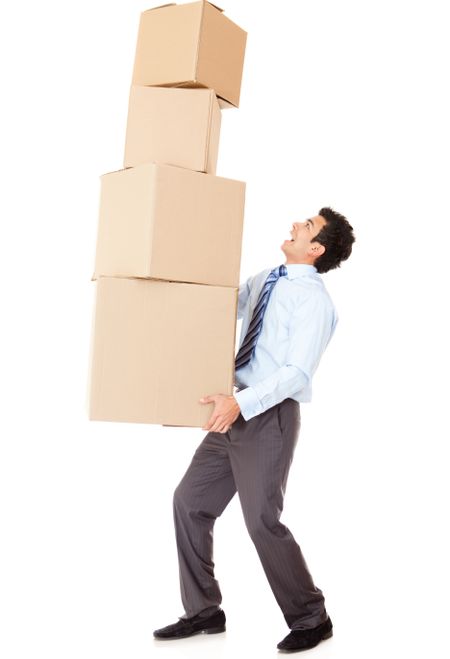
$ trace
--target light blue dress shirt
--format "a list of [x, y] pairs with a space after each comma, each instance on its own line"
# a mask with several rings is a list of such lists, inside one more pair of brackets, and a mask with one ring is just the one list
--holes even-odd
[[[315, 266], [307, 264], [286, 264], [287, 275], [279, 278], [271, 292], [253, 357], [250, 362], [235, 372], [235, 385], [238, 389], [233, 394], [239, 405], [244, 419], [248, 420], [287, 398], [291, 398], [300, 402], [310, 402], [312, 397], [312, 378], [322, 355], [334, 332], [338, 319], [334, 305]], [[242, 323], [238, 350], [242, 344], [261, 290], [269, 273], [274, 268], [268, 268], [246, 279], [239, 287], [237, 318], [242, 318]]]

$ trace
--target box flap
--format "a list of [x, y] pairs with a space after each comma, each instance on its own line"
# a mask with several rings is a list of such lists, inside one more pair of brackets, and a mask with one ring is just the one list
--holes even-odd
[[217, 96], [217, 100], [220, 108], [223, 109], [231, 108], [235, 108], [236, 106], [227, 101], [221, 97], [219, 96]]
[[111, 171], [110, 171], [106, 173], [102, 174], [99, 176], [100, 180], [104, 177], [109, 176], [111, 174], [123, 171], [123, 168], [120, 169]]
[[220, 11], [223, 12], [224, 10], [215, 4], [211, 2], [208, 0], [203, 0], [206, 1], [214, 7]]
[[[174, 6], [178, 4], [176, 3], [165, 3], [167, 4], [160, 5], [149, 9], [144, 11], [143, 13], [144, 13], [157, 9], [170, 6]], [[203, 0], [206, 1], [217, 9], [221, 12], [225, 11], [224, 10], [218, 6], [208, 0]]]
[[165, 7], [172, 6], [176, 5], [178, 3], [169, 3], [154, 7], [153, 7], [149, 9], [144, 11], [143, 13], [147, 13], [148, 12], [156, 9]]

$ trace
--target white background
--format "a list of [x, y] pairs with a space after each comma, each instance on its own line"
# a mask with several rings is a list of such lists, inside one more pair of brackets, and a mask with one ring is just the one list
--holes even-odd
[[[448, 89], [450, 50], [444, 2], [327, 0], [265, 2], [226, 0], [225, 14], [249, 32], [239, 108], [224, 110], [217, 174], [247, 182], [241, 278], [285, 261], [280, 247], [293, 221], [302, 221], [327, 204], [349, 217], [357, 238], [351, 259], [323, 278], [340, 314], [340, 323], [315, 376], [313, 402], [301, 406], [302, 428], [289, 478], [282, 519], [299, 542], [334, 624], [334, 636], [310, 652], [322, 657], [448, 656], [448, 473], [448, 399], [449, 103]], [[201, 429], [164, 428], [154, 425], [89, 422], [85, 405], [94, 283], [90, 281], [94, 261], [100, 174], [122, 168], [128, 96], [140, 12], [154, 5], [130, 1], [48, 2], [11, 4], [3, 11], [0, 32], [2, 97], [1, 114], [1, 437], [0, 651], [4, 658], [44, 656], [50, 658], [228, 657], [248, 649], [248, 656], [269, 657], [277, 654], [276, 645], [289, 631], [270, 589], [243, 521], [237, 494], [216, 524], [214, 558], [227, 618], [227, 634], [157, 643], [151, 632], [182, 616], [171, 497], [204, 433]]]

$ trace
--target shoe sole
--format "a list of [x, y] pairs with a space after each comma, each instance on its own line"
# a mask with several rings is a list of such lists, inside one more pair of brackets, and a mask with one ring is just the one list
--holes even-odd
[[157, 640], [177, 640], [190, 637], [199, 634], [212, 634], [221, 633], [226, 631], [226, 627], [217, 627], [201, 630], [196, 631], [185, 635], [169, 636], [163, 637], [165, 636], [153, 636]]
[[325, 640], [333, 636], [333, 630], [331, 630], [325, 634], [322, 638], [318, 640], [318, 642], [313, 645], [308, 646], [304, 648], [300, 648], [296, 649], [294, 648], [290, 649], [286, 649], [278, 648], [279, 653], [280, 652], [297, 652], [310, 649], [317, 646], [322, 640]]

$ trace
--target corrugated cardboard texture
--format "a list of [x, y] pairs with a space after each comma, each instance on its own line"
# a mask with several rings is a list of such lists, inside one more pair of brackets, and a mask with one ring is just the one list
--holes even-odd
[[207, 87], [214, 89], [217, 95], [235, 107], [239, 107], [239, 102], [247, 33], [206, 0], [197, 2], [168, 6], [142, 12], [138, 32], [132, 81], [136, 85], [158, 85]]
[[204, 395], [219, 393], [231, 395], [233, 391], [235, 339], [238, 289], [133, 278], [118, 278], [100, 277], [96, 283], [95, 307], [91, 340], [91, 361], [89, 367], [89, 420], [147, 423], [199, 427], [204, 426], [214, 409], [213, 404], [203, 405], [197, 401]]
[[94, 280], [101, 276], [157, 278], [176, 281], [235, 287], [239, 286], [245, 194], [245, 182], [196, 172], [173, 166], [148, 163], [101, 176], [101, 193]]
[[221, 121], [221, 111], [214, 91], [209, 89], [188, 89], [136, 86], [132, 84], [130, 88], [125, 146], [124, 168], [131, 167], [151, 161], [173, 165], [214, 175], [216, 171]]

